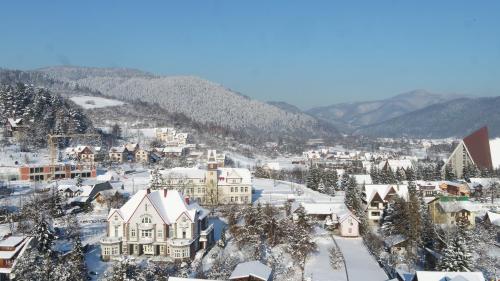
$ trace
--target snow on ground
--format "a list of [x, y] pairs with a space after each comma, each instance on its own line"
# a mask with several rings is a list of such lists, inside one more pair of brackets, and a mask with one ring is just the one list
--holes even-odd
[[336, 242], [343, 254], [346, 264], [348, 275], [350, 281], [363, 281], [367, 280], [376, 281], [382, 281], [388, 279], [387, 275], [374, 258], [368, 251], [361, 238], [345, 238], [337, 236], [334, 236]]
[[91, 109], [108, 107], [115, 106], [120, 106], [124, 104], [125, 103], [117, 100], [116, 100], [99, 97], [91, 96], [75, 96], [77, 97], [72, 97], [70, 98], [73, 102], [82, 107], [85, 109]]
[[332, 197], [310, 189], [303, 185], [290, 182], [269, 179], [255, 178], [253, 180], [253, 191], [252, 200], [255, 204], [259, 203], [264, 204], [269, 203], [273, 205], [281, 206], [288, 200], [294, 200], [298, 202], [319, 203], [336, 203], [343, 204], [344, 200], [343, 194], [340, 191], [336, 197]]
[[305, 278], [312, 281], [342, 281], [347, 280], [346, 273], [344, 267], [339, 270], [334, 270], [330, 264], [330, 259], [329, 257], [330, 249], [335, 246], [333, 239], [330, 233], [322, 229], [317, 228], [314, 240], [318, 247], [317, 251], [308, 256], [305, 264], [304, 275]]
[[253, 158], [250, 158], [238, 153], [234, 152], [224, 151], [225, 155], [233, 160], [237, 167], [247, 168], [251, 169], [258, 165], [262, 166], [267, 163], [278, 163], [281, 170], [282, 169], [289, 170], [293, 170], [294, 168], [298, 168], [305, 169], [305, 165], [296, 164], [292, 164], [292, 160], [298, 160], [296, 159], [304, 160], [299, 156], [294, 156], [288, 157], [284, 156], [280, 156], [276, 158], [270, 158], [263, 155], [257, 155]]
[[90, 275], [92, 279], [90, 280], [99, 280], [102, 278], [103, 274], [108, 268], [112, 266], [113, 262], [103, 262], [100, 258], [101, 249], [99, 245], [95, 245], [90, 247], [88, 252], [85, 255], [85, 261], [89, 272], [93, 272], [98, 274], [90, 274]]

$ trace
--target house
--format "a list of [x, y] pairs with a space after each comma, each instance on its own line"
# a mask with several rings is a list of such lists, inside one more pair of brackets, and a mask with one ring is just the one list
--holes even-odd
[[341, 236], [346, 237], [358, 237], [359, 235], [359, 228], [360, 220], [353, 214], [350, 211], [346, 210], [347, 211], [340, 212], [336, 214], [337, 218], [338, 226], [339, 231]]
[[486, 281], [486, 280], [481, 272], [449, 272], [427, 271], [419, 271], [417, 270], [414, 277], [412, 281], [445, 281], [443, 280], [450, 281]]
[[128, 158], [128, 150], [123, 146], [119, 146], [117, 147], [112, 147], [109, 151], [109, 157], [110, 161], [114, 162], [121, 163], [125, 162]]
[[140, 148], [138, 143], [128, 143], [124, 145], [124, 146], [127, 152], [125, 156], [127, 161], [135, 161], [135, 155], [136, 153]]
[[15, 277], [12, 273], [12, 271], [16, 265], [17, 259], [22, 256], [32, 239], [32, 238], [24, 236], [8, 236], [0, 240], [0, 280], [11, 280]]
[[499, 213], [495, 213], [490, 211], [487, 211], [484, 217], [484, 221], [489, 224], [499, 227], [500, 227], [500, 215]]
[[73, 205], [84, 205], [98, 199], [102, 196], [102, 192], [113, 189], [113, 188], [109, 181], [102, 182], [94, 181], [87, 181], [83, 186], [79, 188], [80, 192], [79, 192], [78, 196], [74, 197], [69, 201]]
[[182, 190], [188, 196], [193, 200], [203, 205], [224, 204], [251, 204], [252, 200], [252, 181], [249, 169], [235, 168], [219, 168], [216, 162], [208, 163], [208, 169], [194, 168], [176, 168], [159, 171], [162, 179], [162, 188]]
[[500, 179], [498, 178], [470, 178], [468, 183], [467, 184], [469, 188], [471, 195], [483, 196], [490, 188], [500, 184]]
[[392, 235], [385, 238], [383, 242], [384, 242], [384, 246], [387, 251], [392, 254], [404, 255], [406, 252], [406, 248], [408, 241], [408, 240], [405, 236], [400, 234], [395, 234], [397, 235]]
[[251, 261], [247, 262], [241, 263], [236, 266], [229, 278], [230, 281], [272, 281], [272, 270], [269, 266], [265, 265], [258, 261]]
[[29, 181], [45, 181], [50, 180], [52, 176], [56, 179], [66, 179], [75, 178], [79, 176], [82, 178], [96, 178], [96, 168], [94, 164], [84, 163], [73, 164], [69, 163], [58, 163], [54, 165], [40, 163], [38, 164], [34, 164], [26, 165], [19, 167], [19, 179]]
[[381, 185], [377, 184], [375, 185], [365, 185], [363, 192], [363, 200], [365, 204], [367, 213], [368, 222], [372, 224], [378, 224], [382, 216], [384, 210], [387, 205], [396, 195], [406, 200], [408, 195], [408, 185]]
[[147, 150], [143, 148], [139, 148], [135, 153], [134, 157], [136, 162], [143, 163], [148, 163], [150, 160], [150, 152]]
[[487, 127], [483, 127], [463, 139], [455, 148], [452, 153], [446, 161], [442, 168], [442, 174], [445, 175], [447, 167], [458, 178], [463, 178], [464, 167], [475, 166], [480, 169], [485, 169], [492, 170], [493, 168], [488, 131]]
[[175, 190], [162, 190], [152, 191], [148, 189], [139, 191], [134, 195], [119, 209], [111, 209], [107, 219], [107, 235], [100, 240], [102, 250], [101, 254], [103, 261], [123, 255], [131, 255], [168, 256], [175, 260], [193, 259], [198, 250], [210, 247], [214, 241], [213, 235], [214, 229], [212, 224], [208, 225], [208, 217], [209, 211], [192, 202], [180, 192]]
[[62, 194], [64, 197], [65, 198], [72, 198], [81, 195], [82, 191], [81, 188], [78, 187], [74, 185], [66, 184], [64, 185], [60, 185], [56, 188], [58, 188], [58, 192]]
[[5, 125], [6, 138], [7, 137], [12, 137], [19, 140], [23, 132], [27, 127], [24, 123], [22, 118], [7, 118]]
[[469, 186], [464, 182], [460, 182], [444, 181], [439, 184], [441, 189], [450, 195], [461, 196], [470, 196], [470, 191]]
[[436, 224], [455, 225], [459, 219], [464, 218], [469, 222], [470, 226], [475, 226], [475, 217], [478, 209], [472, 202], [468, 201], [468, 197], [450, 197], [442, 196], [435, 199], [428, 203], [429, 209], [431, 216], [432, 221]]
[[163, 148], [162, 153], [167, 157], [179, 157], [184, 155], [184, 147], [170, 146], [166, 146], [168, 147]]
[[419, 181], [415, 181], [417, 191], [419, 194], [419, 196], [426, 197], [434, 197], [439, 195], [443, 193], [443, 191], [438, 183], [439, 182]]
[[217, 151], [215, 150], [207, 150], [207, 163], [213, 162], [211, 163], [217, 163], [217, 166], [222, 168], [225, 164], [225, 154], [223, 153], [217, 153]]
[[95, 160], [95, 154], [91, 147], [82, 145], [78, 145], [80, 146], [73, 147], [69, 147], [65, 149], [65, 156], [70, 159], [74, 160], [78, 160], [84, 162], [94, 162]]

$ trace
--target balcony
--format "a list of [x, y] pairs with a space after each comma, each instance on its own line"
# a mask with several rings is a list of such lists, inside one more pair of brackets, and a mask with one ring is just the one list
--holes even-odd
[[138, 229], [141, 230], [150, 230], [154, 228], [155, 224], [151, 223], [139, 223], [138, 225]]
[[155, 240], [151, 237], [140, 237], [138, 242], [142, 244], [152, 244], [154, 241]]
[[109, 237], [105, 236], [100, 239], [100, 243], [103, 244], [114, 244], [118, 243], [122, 241], [122, 237]]

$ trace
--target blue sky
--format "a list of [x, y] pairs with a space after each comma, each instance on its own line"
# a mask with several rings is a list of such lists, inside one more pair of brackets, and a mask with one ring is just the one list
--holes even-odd
[[384, 98], [415, 89], [446, 93], [452, 92], [480, 96], [500, 95], [500, 1], [370, 1], [176, 1], [19, 1], [2, 1], [0, 8], [0, 67], [26, 69], [65, 64], [107, 67], [129, 67], [167, 75], [196, 75], [222, 84], [246, 95], [262, 100], [284, 100], [303, 108], [334, 103]]

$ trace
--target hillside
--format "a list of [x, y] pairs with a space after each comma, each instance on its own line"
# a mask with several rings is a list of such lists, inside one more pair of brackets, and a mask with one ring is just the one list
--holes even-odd
[[335, 125], [348, 131], [359, 127], [382, 122], [431, 105], [459, 98], [461, 96], [453, 95], [447, 95], [430, 93], [424, 90], [415, 90], [410, 92], [401, 94], [388, 99], [382, 100], [362, 102], [336, 104], [328, 106], [313, 108], [305, 111], [311, 115]]
[[500, 113], [497, 108], [500, 108], [500, 97], [486, 98], [463, 98], [429, 106], [419, 110], [402, 115], [380, 123], [360, 128], [354, 133], [369, 136], [394, 137], [404, 136], [428, 138], [462, 137], [483, 126], [487, 125], [489, 129], [490, 137], [500, 136]]
[[42, 73], [57, 81], [67, 83], [74, 88], [85, 88], [124, 101], [140, 101], [157, 104], [169, 112], [174, 113], [180, 113], [197, 122], [214, 125], [233, 130], [241, 130], [251, 135], [257, 135], [264, 133], [274, 136], [289, 135], [304, 137], [317, 136], [315, 137], [336, 135], [336, 130], [331, 126], [326, 126], [314, 118], [301, 112], [290, 112], [266, 103], [251, 99], [221, 85], [204, 79], [192, 76], [157, 76], [136, 70], [105, 68], [59, 67], [51, 67], [37, 70], [38, 73]]

